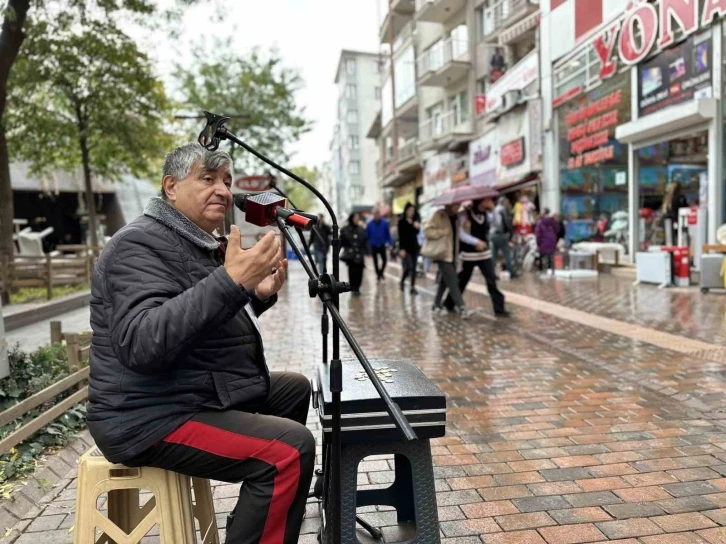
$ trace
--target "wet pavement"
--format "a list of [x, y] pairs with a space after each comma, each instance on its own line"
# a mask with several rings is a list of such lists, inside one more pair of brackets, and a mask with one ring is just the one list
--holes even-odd
[[[401, 293], [393, 277], [378, 285], [368, 267], [361, 298], [344, 298], [340, 309], [369, 357], [412, 359], [448, 395], [447, 437], [432, 441], [442, 543], [447, 544], [528, 543], [569, 544], [610, 541], [625, 544], [726, 543], [726, 429], [721, 417], [726, 411], [726, 381], [722, 362], [705, 354], [718, 353], [726, 342], [723, 332], [726, 297], [677, 292], [641, 286], [633, 290], [628, 279], [603, 276], [597, 283], [539, 281], [533, 278], [501, 284], [511, 295], [512, 320], [496, 320], [478, 284], [467, 295], [467, 305], [481, 309], [468, 320], [431, 313], [430, 280], [422, 281], [420, 296]], [[261, 319], [270, 366], [312, 374], [320, 358], [319, 303], [308, 298], [305, 277], [295, 268], [279, 304]], [[73, 470], [4, 541], [35, 544], [72, 542], [75, 483]], [[361, 466], [359, 486], [379, 486], [393, 477], [390, 460], [376, 460]], [[383, 530], [385, 542], [397, 542], [408, 533], [395, 525], [395, 516], [383, 509], [362, 514]], [[216, 510], [220, 519], [232, 508], [238, 486], [215, 483]], [[317, 509], [311, 502], [300, 540], [304, 544], [316, 543]], [[621, 325], [622, 335], [594, 320], [584, 320], [572, 309], [605, 316]], [[655, 345], [627, 331], [635, 326], [663, 334]], [[706, 349], [692, 353], [678, 344], [698, 340]], [[554, 304], [536, 311], [538, 299]], [[312, 412], [308, 424], [320, 435]], [[148, 536], [143, 542], [158, 542], [158, 537]], [[361, 542], [371, 541], [359, 531]], [[681, 318], [670, 317], [677, 309]]]

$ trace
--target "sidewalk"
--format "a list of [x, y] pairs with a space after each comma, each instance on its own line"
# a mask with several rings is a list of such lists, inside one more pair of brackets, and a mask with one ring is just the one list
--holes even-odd
[[[412, 359], [448, 395], [447, 437], [434, 441], [433, 450], [442, 544], [552, 544], [617, 541], [623, 544], [726, 543], [726, 431], [720, 418], [726, 411], [726, 385], [722, 365], [582, 323], [567, 313], [581, 307], [570, 289], [598, 303], [593, 292], [603, 293], [603, 311], [613, 311], [628, 295], [644, 305], [650, 296], [669, 300], [679, 294], [639, 286], [634, 295], [608, 277], [595, 284], [526, 281], [502, 283], [512, 298], [520, 296], [511, 320], [494, 320], [488, 300], [480, 295], [481, 286], [473, 285], [466, 302], [482, 310], [469, 320], [431, 313], [430, 281], [423, 282], [419, 297], [400, 292], [393, 278], [376, 285], [371, 267], [367, 268], [362, 298], [343, 297], [341, 311], [368, 356]], [[261, 319], [270, 366], [312, 375], [320, 357], [319, 303], [307, 297], [306, 278], [295, 264], [279, 304]], [[18, 523], [3, 542], [60, 544], [72, 541], [75, 484], [73, 472], [41, 502], [40, 507]], [[384, 487], [394, 475], [389, 460], [375, 460], [362, 463], [358, 485]], [[395, 542], [400, 533], [392, 513], [383, 509], [362, 515], [383, 529], [386, 542]], [[220, 520], [232, 509], [238, 486], [215, 483], [215, 507]], [[301, 544], [316, 543], [317, 507], [311, 503], [300, 540]], [[717, 343], [699, 328], [683, 338], [718, 347], [725, 343], [721, 332]], [[637, 315], [612, 313], [627, 333], [627, 325], [646, 327]], [[557, 305], [540, 312], [527, 305], [539, 295]], [[695, 316], [700, 310], [699, 295], [688, 299]], [[657, 329], [677, 342], [679, 329]], [[717, 322], [704, 326], [713, 332], [723, 325], [722, 313]], [[311, 413], [308, 423], [319, 438], [316, 419]], [[150, 535], [143, 542], [159, 542]], [[686, 322], [699, 326], [695, 317]], [[660, 322], [651, 312], [652, 323]]]

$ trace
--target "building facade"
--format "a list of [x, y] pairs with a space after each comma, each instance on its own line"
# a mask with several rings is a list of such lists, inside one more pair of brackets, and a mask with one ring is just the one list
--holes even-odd
[[676, 232], [665, 221], [679, 222], [678, 208], [684, 208], [682, 220], [698, 232], [702, 241], [715, 242], [718, 227], [724, 223], [724, 139], [722, 50], [726, 31], [722, 17], [726, 15], [726, 0], [658, 0], [646, 4], [624, 0], [593, 0], [586, 5], [576, 0], [543, 0], [541, 26], [543, 113], [545, 156], [544, 201], [551, 207], [561, 209], [567, 222], [567, 237], [574, 242], [582, 240], [613, 241], [613, 234], [619, 237], [631, 262], [634, 254], [651, 246], [675, 243]]
[[381, 85], [383, 94], [380, 114], [367, 133], [378, 142], [381, 159], [378, 166], [378, 182], [397, 213], [408, 200], [419, 205], [424, 216], [431, 212], [429, 202], [447, 188], [468, 183], [507, 187], [514, 191], [523, 180], [529, 183], [541, 169], [541, 145], [532, 142], [532, 136], [541, 134], [537, 40], [538, 4], [533, 0], [390, 0], [380, 28], [380, 38], [385, 59]]
[[331, 145], [332, 174], [335, 181], [337, 212], [344, 215], [351, 211], [371, 208], [378, 200], [379, 189], [376, 174], [376, 163], [378, 159], [378, 149], [374, 142], [367, 138], [368, 129], [380, 110], [380, 61], [379, 54], [344, 50], [343, 49], [336, 73], [335, 82], [338, 88], [337, 120]]

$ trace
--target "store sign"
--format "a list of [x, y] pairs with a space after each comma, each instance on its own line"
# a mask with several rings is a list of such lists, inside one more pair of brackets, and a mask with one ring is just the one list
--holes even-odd
[[272, 177], [268, 176], [262, 176], [258, 175], [256, 176], [247, 176], [241, 177], [234, 181], [234, 185], [240, 190], [246, 192], [262, 192], [270, 189]]
[[424, 168], [423, 199], [428, 200], [436, 197], [451, 186], [450, 167], [451, 157], [451, 153], [441, 153], [431, 157], [426, 160]]
[[[669, 46], [674, 42], [676, 27], [680, 30], [685, 38], [701, 28], [709, 25], [726, 14], [726, 0], [662, 0], [657, 4], [642, 2], [628, 2], [628, 9], [622, 19], [611, 24], [593, 40], [592, 44], [600, 62], [600, 79], [610, 78], [618, 72], [618, 60], [627, 65], [634, 65], [644, 60], [652, 51], [654, 47], [661, 49]], [[703, 9], [699, 17], [699, 6], [703, 3]]]
[[598, 164], [614, 158], [615, 152], [614, 144], [610, 143], [611, 133], [620, 122], [619, 117], [619, 108], [623, 101], [623, 89], [618, 89], [601, 98], [583, 106], [565, 116], [565, 122], [571, 157], [568, 162], [569, 169]]
[[523, 163], [525, 156], [524, 145], [525, 139], [522, 137], [506, 144], [501, 147], [500, 154], [501, 165], [505, 167], [514, 166]]
[[510, 70], [505, 73], [489, 90], [486, 95], [486, 101], [485, 112], [490, 113], [495, 110], [503, 104], [505, 94], [510, 91], [516, 91], [524, 89], [539, 79], [539, 51], [536, 49], [526, 56]]
[[469, 144], [469, 168], [472, 185], [494, 186], [497, 175], [497, 168], [494, 149], [496, 138], [496, 131], [491, 131]]
[[451, 183], [452, 186], [463, 183], [468, 180], [469, 176], [468, 165], [468, 152], [453, 152], [451, 155], [450, 171]]
[[665, 50], [638, 67], [638, 104], [639, 116], [647, 115], [664, 108], [696, 98], [710, 97], [712, 93], [712, 33], [708, 31], [694, 36], [674, 47]]

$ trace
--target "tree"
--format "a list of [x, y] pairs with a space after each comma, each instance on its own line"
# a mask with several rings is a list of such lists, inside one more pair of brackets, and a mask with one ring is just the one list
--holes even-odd
[[[297, 71], [283, 67], [278, 53], [274, 50], [265, 56], [257, 48], [247, 55], [236, 53], [230, 39], [215, 43], [211, 52], [207, 52], [201, 47], [194, 48], [194, 59], [191, 68], [177, 67], [176, 76], [178, 82], [181, 102], [190, 114], [199, 114], [205, 110], [234, 117], [227, 125], [239, 138], [268, 156], [284, 164], [289, 159], [285, 149], [288, 144], [297, 140], [310, 129], [310, 123], [305, 118], [304, 109], [296, 104], [296, 95], [303, 82]], [[232, 148], [231, 153], [237, 171], [242, 172], [251, 167], [257, 168], [261, 167], [258, 160], [238, 148]], [[202, 126], [198, 123], [191, 129], [190, 138], [195, 141]]]
[[[91, 13], [100, 20], [107, 20], [114, 15], [120, 15], [127, 19], [131, 16], [138, 16], [141, 22], [155, 21], [148, 16], [155, 13], [155, 3], [150, 0], [0, 0], [0, 19], [2, 23], [0, 27], [0, 257], [14, 255], [12, 220], [14, 216], [12, 192], [9, 165], [9, 156], [4, 117], [6, 109], [10, 75], [25, 37], [25, 23], [32, 8], [41, 15], [45, 15], [47, 20], [53, 20], [58, 26], [78, 24], [85, 24], [91, 17]], [[194, 0], [176, 0], [168, 10], [161, 12], [161, 19], [168, 24], [178, 20], [181, 7], [194, 3]], [[1, 297], [3, 302], [8, 303], [8, 294], [6, 290]]]
[[[313, 206], [317, 199], [314, 194], [301, 184], [294, 180], [284, 176], [284, 191], [300, 210], [307, 212], [313, 209]], [[317, 167], [311, 169], [305, 166], [299, 166], [291, 169], [293, 173], [299, 176], [312, 185], [316, 187], [320, 173]]]
[[10, 106], [7, 117], [7, 128], [13, 157], [29, 161], [33, 172], [38, 173], [54, 169], [73, 171], [82, 167], [85, 188], [91, 245], [97, 247], [97, 226], [92, 180], [94, 176], [115, 179], [128, 172], [140, 177], [150, 174], [152, 162], [159, 160], [170, 146], [172, 138], [163, 131], [169, 109], [162, 83], [154, 77], [149, 57], [139, 51], [135, 43], [110, 22], [89, 21], [80, 30], [58, 27], [50, 32], [51, 22], [33, 21], [27, 25], [27, 38], [11, 77]]

